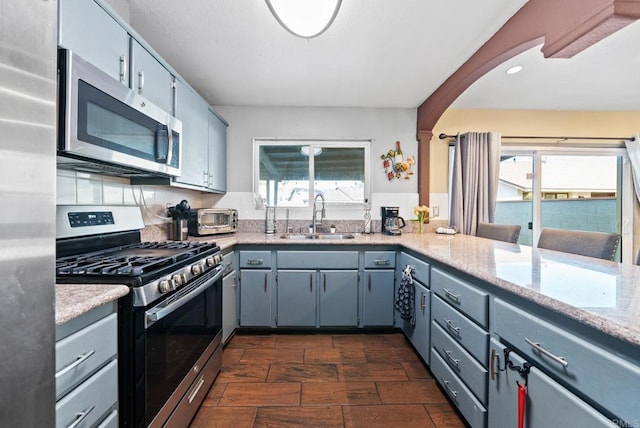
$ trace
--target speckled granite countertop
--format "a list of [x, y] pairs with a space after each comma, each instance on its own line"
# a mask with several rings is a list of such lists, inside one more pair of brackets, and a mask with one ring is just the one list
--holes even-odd
[[112, 302], [129, 293], [129, 287], [124, 285], [104, 284], [56, 284], [55, 321], [57, 326], [64, 323], [102, 305]]
[[337, 248], [346, 245], [397, 245], [416, 252], [557, 312], [617, 338], [640, 347], [640, 267], [622, 264], [547, 250], [534, 248], [463, 235], [438, 235], [434, 233], [416, 234], [410, 233], [395, 237], [380, 234], [356, 235], [355, 239], [330, 241], [304, 240], [286, 240], [277, 235], [267, 235], [260, 233], [237, 233], [232, 235], [220, 235], [207, 238], [189, 238], [201, 240], [213, 240], [224, 250], [237, 244], [286, 245], [331, 245]]
[[[225, 251], [236, 245], [301, 245], [305, 246], [330, 245], [336, 248], [352, 245], [388, 245], [404, 247], [536, 303], [636, 346], [640, 346], [640, 267], [523, 246], [463, 235], [438, 235], [434, 233], [416, 234], [410, 233], [399, 236], [388, 236], [377, 233], [370, 235], [356, 235], [355, 239], [341, 240], [282, 240], [279, 235], [266, 235], [262, 233], [236, 233], [188, 239], [202, 241], [214, 241]], [[60, 324], [97, 306], [115, 300], [128, 292], [126, 286], [96, 285], [79, 287], [75, 285], [56, 285], [56, 323]]]

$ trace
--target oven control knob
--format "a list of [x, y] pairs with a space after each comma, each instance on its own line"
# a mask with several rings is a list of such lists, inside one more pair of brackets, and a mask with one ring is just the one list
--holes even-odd
[[192, 266], [191, 271], [193, 275], [200, 275], [202, 272], [202, 267], [200, 264], [196, 264]]
[[167, 293], [172, 290], [172, 285], [170, 281], [168, 280], [163, 280], [159, 282], [158, 288], [159, 292], [165, 294], [163, 293]]
[[172, 277], [172, 278], [174, 286], [177, 287], [182, 285], [186, 283], [186, 278], [184, 274], [177, 274]]
[[223, 259], [222, 255], [220, 254], [218, 254], [214, 256], [214, 261], [215, 259], [216, 264], [218, 264], [222, 263]]
[[206, 265], [210, 267], [215, 266], [216, 263], [214, 257], [207, 257], [206, 260]]

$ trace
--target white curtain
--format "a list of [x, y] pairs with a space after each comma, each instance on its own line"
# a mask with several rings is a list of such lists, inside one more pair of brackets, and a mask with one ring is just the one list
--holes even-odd
[[640, 200], [640, 136], [636, 135], [635, 137], [629, 140], [625, 140], [625, 143], [632, 169], [634, 186], [636, 196], [639, 202]]
[[471, 235], [475, 235], [478, 222], [494, 222], [494, 218], [498, 184], [501, 140], [500, 133], [490, 132], [482, 133], [470, 132], [465, 134], [458, 135], [456, 139], [452, 181], [450, 223], [457, 228], [458, 232]]

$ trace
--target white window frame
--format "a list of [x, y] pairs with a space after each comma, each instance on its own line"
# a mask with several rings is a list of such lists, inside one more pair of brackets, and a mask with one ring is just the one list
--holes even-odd
[[[294, 145], [309, 145], [309, 195], [315, 195], [314, 183], [315, 178], [314, 163], [313, 147], [329, 148], [364, 148], [364, 201], [370, 202], [343, 203], [339, 203], [327, 201], [327, 205], [363, 207], [370, 203], [371, 199], [371, 178], [372, 162], [371, 155], [372, 151], [373, 139], [315, 139], [293, 138], [274, 138], [262, 137], [253, 139], [253, 176], [252, 180], [254, 197], [259, 196], [259, 173], [260, 163], [259, 154], [261, 145], [268, 145], [272, 146], [277, 145], [287, 146]], [[310, 198], [307, 207], [311, 207], [313, 203], [313, 198]], [[256, 206], [260, 204], [256, 201]]]

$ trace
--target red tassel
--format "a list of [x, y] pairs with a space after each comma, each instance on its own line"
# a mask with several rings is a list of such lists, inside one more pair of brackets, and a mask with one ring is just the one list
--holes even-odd
[[518, 383], [518, 428], [524, 428], [525, 405], [526, 401], [527, 389], [525, 385]]

